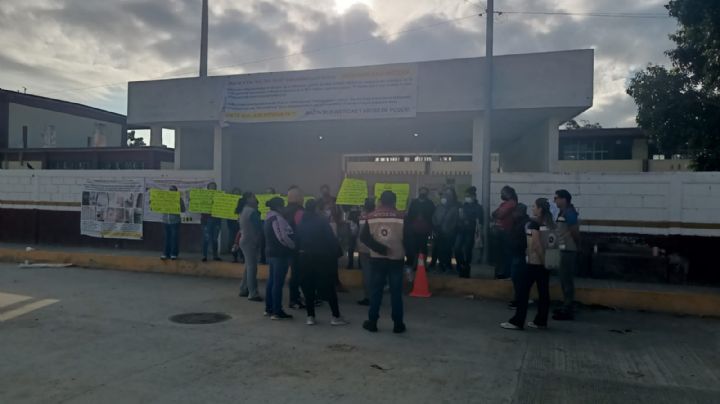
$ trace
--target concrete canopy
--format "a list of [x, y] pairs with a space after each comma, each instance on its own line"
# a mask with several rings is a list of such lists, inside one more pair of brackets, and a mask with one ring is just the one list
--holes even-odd
[[[416, 71], [416, 95], [414, 116], [376, 119], [349, 119], [248, 123], [223, 122], [223, 106], [228, 79], [242, 77], [259, 77], [285, 74], [274, 73], [136, 82], [129, 83], [128, 108], [128, 124], [176, 128], [176, 169], [214, 169], [224, 188], [240, 187], [258, 191], [270, 186], [282, 189], [293, 183], [313, 190], [323, 183], [338, 184], [342, 176], [342, 155], [356, 153], [472, 153], [479, 171], [481, 154], [476, 144], [482, 139], [484, 58], [469, 58], [385, 66], [412, 66]], [[593, 92], [593, 50], [573, 50], [556, 52], [495, 56], [495, 121], [490, 148], [507, 160], [505, 166], [514, 171], [553, 171], [553, 161], [557, 159], [557, 126], [592, 106]]]

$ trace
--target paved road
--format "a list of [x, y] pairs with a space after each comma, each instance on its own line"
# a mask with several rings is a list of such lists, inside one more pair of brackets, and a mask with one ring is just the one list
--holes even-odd
[[[263, 306], [236, 297], [237, 281], [83, 269], [21, 269], [3, 263], [0, 267], [0, 403], [202, 403], [245, 402], [302, 403], [306, 402], [447, 403], [720, 403], [720, 321], [644, 313], [588, 311], [575, 323], [551, 323], [551, 330], [515, 332], [500, 329], [497, 324], [511, 315], [501, 302], [438, 298], [424, 300], [406, 299], [408, 334], [392, 335], [386, 307], [379, 334], [368, 334], [359, 327], [366, 312], [354, 303], [358, 295], [341, 295], [341, 307], [352, 324], [347, 327], [329, 327], [327, 308], [320, 308], [318, 327], [305, 327], [302, 315], [290, 322], [272, 322], [262, 317]], [[233, 316], [230, 321], [212, 325], [180, 325], [167, 321], [172, 314], [199, 311], [221, 311]]]

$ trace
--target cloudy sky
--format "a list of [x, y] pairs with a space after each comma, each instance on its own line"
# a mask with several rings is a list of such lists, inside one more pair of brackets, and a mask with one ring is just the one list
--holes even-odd
[[[16, 90], [24, 88], [30, 93], [79, 102], [125, 114], [127, 81], [190, 76], [197, 74], [201, 0], [0, 0], [0, 88]], [[427, 60], [484, 55], [484, 18], [476, 16], [486, 5], [480, 0], [210, 0], [210, 36], [209, 73], [213, 75]], [[667, 35], [676, 29], [675, 20], [668, 18], [608, 18], [577, 15], [540, 15], [505, 13], [496, 18], [495, 53], [504, 54], [586, 48], [595, 48], [595, 106], [580, 117], [610, 127], [634, 125], [635, 106], [624, 90], [629, 77], [648, 63], [668, 63], [663, 51], [673, 46]], [[664, 0], [495, 0], [498, 11], [594, 13], [666, 14]]]

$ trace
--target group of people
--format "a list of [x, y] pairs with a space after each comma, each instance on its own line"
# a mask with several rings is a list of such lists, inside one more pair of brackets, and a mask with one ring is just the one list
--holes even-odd
[[496, 257], [496, 277], [500, 279], [511, 278], [513, 282], [514, 299], [509, 305], [516, 310], [514, 317], [506, 322], [501, 323], [501, 327], [516, 330], [524, 328], [532, 285], [537, 285], [538, 295], [538, 312], [533, 321], [526, 323], [531, 328], [547, 328], [550, 304], [549, 289], [549, 270], [558, 269], [563, 295], [563, 305], [554, 312], [553, 319], [558, 321], [573, 320], [574, 280], [578, 248], [580, 241], [578, 214], [572, 203], [572, 196], [568, 191], [563, 189], [556, 191], [553, 201], [558, 210], [557, 217], [553, 214], [550, 201], [545, 198], [538, 198], [531, 207], [532, 217], [527, 215], [527, 207], [519, 202], [515, 190], [506, 185], [501, 192], [502, 203], [491, 215], [494, 221], [492, 231], [494, 242], [494, 250], [499, 252]]
[[[318, 198], [306, 201], [300, 187], [292, 186], [287, 191], [287, 206], [282, 198], [276, 197], [266, 202], [269, 211], [265, 220], [261, 220], [258, 200], [252, 192], [244, 192], [238, 202], [236, 226], [229, 228], [237, 233], [232, 250], [244, 260], [245, 268], [239, 295], [255, 302], [265, 302], [265, 315], [276, 321], [293, 318], [283, 309], [283, 288], [289, 271], [289, 308], [306, 310], [308, 326], [316, 324], [316, 307], [326, 301], [332, 313], [331, 325], [344, 325], [348, 323], [340, 314], [337, 292], [343, 290], [338, 271], [339, 259], [344, 255], [343, 246], [347, 249], [348, 267], [352, 268], [356, 251], [363, 274], [364, 297], [357, 303], [369, 306], [368, 319], [362, 324], [365, 329], [375, 333], [384, 289], [388, 286], [391, 296], [393, 331], [399, 333], [406, 331], [403, 319], [402, 288], [403, 267], [417, 268], [419, 257], [431, 256], [430, 268], [439, 266], [440, 272], [456, 272], [459, 277], [469, 278], [474, 251], [483, 244], [480, 235], [484, 211], [478, 202], [476, 187], [468, 187], [460, 204], [453, 188], [445, 188], [440, 194], [440, 204], [436, 206], [429, 196], [428, 188], [420, 187], [417, 198], [412, 200], [406, 213], [396, 210], [397, 198], [392, 191], [384, 191], [376, 208], [375, 198], [368, 198], [360, 209], [339, 207], [325, 184]], [[492, 214], [491, 248], [496, 252], [496, 278], [512, 278], [515, 297], [510, 305], [517, 310], [514, 317], [500, 326], [510, 329], [524, 329], [531, 287], [538, 284], [538, 314], [528, 327], [546, 328], [549, 314], [549, 269], [559, 270], [565, 304], [552, 315], [555, 320], [573, 320], [574, 276], [579, 240], [578, 214], [571, 202], [573, 197], [565, 190], [556, 191], [554, 203], [559, 210], [556, 218], [547, 199], [538, 198], [531, 209], [532, 217], [527, 215], [527, 207], [519, 202], [515, 190], [506, 185], [501, 192], [502, 203]], [[207, 261], [209, 251], [214, 260], [219, 260], [217, 242], [221, 219], [203, 214], [203, 261]], [[165, 215], [166, 246], [163, 258], [177, 259], [178, 215]], [[258, 290], [257, 267], [265, 255], [270, 270], [264, 300]], [[216, 184], [210, 183], [207, 189], [217, 189]], [[427, 253], [432, 244], [432, 254]]]

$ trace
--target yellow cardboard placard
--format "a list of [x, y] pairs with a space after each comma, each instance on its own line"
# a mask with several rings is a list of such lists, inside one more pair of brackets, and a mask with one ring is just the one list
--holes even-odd
[[240, 196], [238, 195], [228, 194], [220, 192], [216, 192], [213, 197], [212, 214], [213, 217], [227, 219], [237, 219], [239, 215], [235, 212]]
[[267, 215], [270, 210], [266, 205], [269, 200], [275, 197], [280, 197], [285, 201], [285, 205], [287, 205], [287, 198], [279, 194], [257, 194], [256, 197], [258, 201], [258, 209], [261, 215], [261, 220], [265, 220]]
[[180, 196], [180, 191], [174, 191], [155, 189], [150, 189], [150, 207], [151, 211], [164, 214], [174, 214], [178, 215], [181, 213]]
[[359, 179], [345, 178], [343, 181], [337, 196], [336, 203], [338, 205], [363, 206], [365, 201], [368, 196], [368, 192], [367, 181]]
[[213, 206], [213, 197], [217, 190], [199, 189], [190, 189], [189, 207], [188, 211], [196, 213], [211, 213]]
[[410, 192], [410, 188], [409, 184], [385, 183], [376, 183], [374, 187], [374, 193], [376, 201], [379, 203], [379, 199], [382, 193], [387, 190], [394, 192], [396, 196], [396, 209], [403, 211], [407, 210], [408, 201]]

